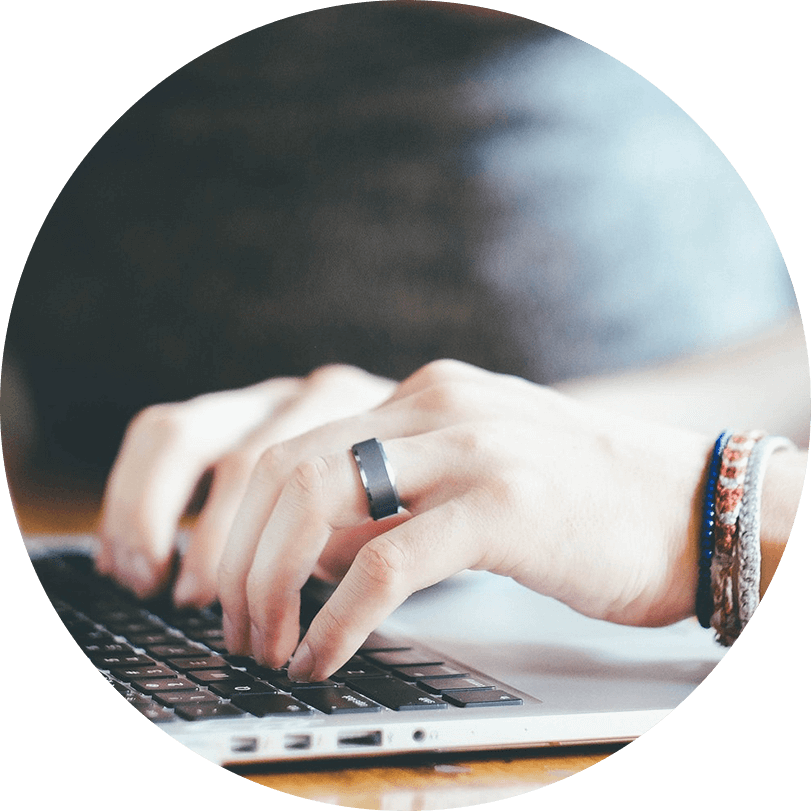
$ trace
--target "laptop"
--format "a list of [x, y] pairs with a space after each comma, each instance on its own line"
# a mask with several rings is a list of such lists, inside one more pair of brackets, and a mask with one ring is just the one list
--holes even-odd
[[[327, 682], [303, 685], [289, 680], [285, 671], [263, 669], [247, 657], [231, 657], [223, 645], [218, 608], [178, 612], [166, 598], [140, 603], [109, 580], [95, 576], [91, 561], [96, 541], [90, 536], [28, 536], [25, 543], [45, 591], [72, 636], [121, 697], [176, 740], [211, 762], [224, 766], [326, 759], [628, 742], [645, 733], [693, 691], [725, 653], [694, 619], [660, 629], [626, 627], [587, 618], [506, 578], [483, 572], [465, 572], [413, 595], [370, 636], [353, 659]], [[311, 579], [301, 600], [303, 628], [329, 594], [329, 587]]]

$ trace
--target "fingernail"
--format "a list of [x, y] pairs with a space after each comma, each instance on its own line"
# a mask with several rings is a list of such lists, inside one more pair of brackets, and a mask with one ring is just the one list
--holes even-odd
[[307, 641], [302, 641], [295, 653], [288, 667], [288, 675], [291, 680], [296, 681], [309, 681], [315, 665], [315, 660]]

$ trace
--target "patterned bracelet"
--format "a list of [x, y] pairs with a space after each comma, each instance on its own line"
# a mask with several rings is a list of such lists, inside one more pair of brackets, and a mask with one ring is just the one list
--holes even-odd
[[723, 645], [731, 645], [740, 632], [737, 614], [737, 593], [734, 571], [738, 541], [737, 522], [741, 507], [746, 470], [751, 452], [756, 442], [764, 437], [764, 431], [736, 432], [731, 436], [722, 454], [715, 501], [715, 550], [711, 565], [711, 574], [714, 609], [711, 623], [717, 634], [717, 640]]

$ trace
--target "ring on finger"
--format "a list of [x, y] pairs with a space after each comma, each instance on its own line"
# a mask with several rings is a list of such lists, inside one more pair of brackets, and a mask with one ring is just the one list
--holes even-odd
[[352, 452], [368, 500], [370, 516], [376, 521], [397, 514], [401, 506], [395, 483], [395, 478], [381, 442], [374, 437], [352, 446]]

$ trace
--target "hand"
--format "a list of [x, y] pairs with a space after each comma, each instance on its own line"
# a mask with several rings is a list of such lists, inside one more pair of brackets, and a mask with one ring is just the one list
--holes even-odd
[[266, 448], [326, 422], [365, 410], [383, 401], [394, 390], [394, 383], [347, 366], [325, 366], [304, 379], [277, 378], [243, 389], [204, 395], [184, 402], [153, 406], [140, 413], [130, 424], [107, 483], [99, 529], [101, 548], [95, 564], [101, 573], [110, 574], [141, 597], [151, 596], [166, 587], [170, 577], [177, 526], [201, 478], [208, 471], [214, 472], [210, 492], [192, 534], [173, 590], [177, 604], [203, 606], [216, 599], [216, 571], [231, 525], [257, 459]]
[[[426, 365], [399, 386], [383, 405], [271, 447], [259, 458], [221, 559], [219, 586], [227, 645], [233, 653], [253, 654], [263, 664], [280, 668], [297, 648], [300, 589], [316, 567], [342, 580], [313, 622], [289, 666], [293, 678], [318, 680], [327, 677], [353, 654], [373, 629], [410, 594], [465, 569], [485, 569], [515, 580], [591, 616], [628, 624], [663, 625], [692, 615], [695, 602], [700, 491], [713, 443], [711, 437], [597, 410], [543, 387], [448, 360]], [[394, 471], [404, 511], [384, 521], [372, 522], [350, 446], [373, 436], [382, 440]]]

